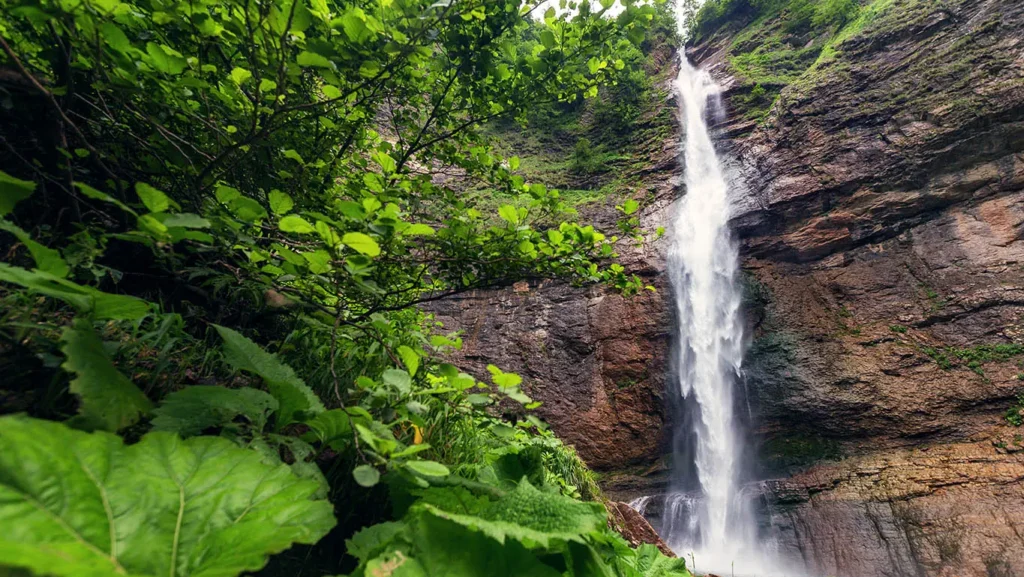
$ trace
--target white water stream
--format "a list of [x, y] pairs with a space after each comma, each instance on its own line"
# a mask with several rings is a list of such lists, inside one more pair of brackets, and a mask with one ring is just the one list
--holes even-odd
[[[729, 228], [731, 212], [728, 183], [708, 127], [709, 103], [717, 103], [720, 89], [707, 72], [693, 67], [683, 53], [675, 86], [679, 98], [685, 192], [671, 227], [672, 241], [668, 262], [678, 322], [677, 379], [680, 395], [690, 408], [692, 430], [684, 432], [693, 461], [675, 465], [694, 467], [700, 492], [675, 486], [675, 493], [666, 496], [661, 528], [663, 537], [678, 554], [693, 562], [699, 572], [711, 571], [723, 575], [757, 575], [793, 574], [780, 570], [758, 538], [751, 496], [743, 494], [740, 483], [741, 436], [735, 424], [733, 387], [739, 379], [744, 350], [742, 321], [740, 313], [741, 291], [737, 279], [739, 254]], [[679, 0], [678, 7], [681, 11], [684, 0]]]

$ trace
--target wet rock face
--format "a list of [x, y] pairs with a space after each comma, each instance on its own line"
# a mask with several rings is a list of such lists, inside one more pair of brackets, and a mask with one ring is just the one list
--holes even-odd
[[[747, 386], [761, 434], [768, 438], [815, 438], [837, 443], [845, 460], [813, 467], [769, 486], [772, 532], [791, 558], [803, 560], [812, 573], [845, 576], [995, 576], [1024, 574], [1024, 463], [1019, 452], [1023, 429], [1008, 426], [1003, 415], [1022, 391], [1024, 287], [1024, 4], [1008, 0], [959, 0], [937, 3], [897, 0], [888, 14], [837, 47], [837, 58], [784, 89], [766, 121], [754, 128], [735, 117], [724, 124], [739, 181], [748, 188], [746, 211], [737, 218], [753, 305], [749, 312], [752, 340], [746, 363]], [[701, 48], [726, 83], [735, 84], [714, 45]]]
[[494, 364], [523, 377], [530, 396], [544, 403], [537, 411], [565, 441], [573, 445], [588, 464], [599, 469], [619, 468], [632, 463], [643, 462], [662, 452], [667, 428], [664, 421], [664, 380], [668, 334], [672, 323], [666, 316], [661, 292], [642, 295], [629, 300], [598, 290], [577, 289], [561, 284], [528, 285], [524, 283], [508, 291], [487, 291], [472, 293], [438, 303], [431, 309], [444, 326], [463, 328], [463, 348], [456, 359], [461, 368], [479, 376], [487, 374], [486, 365]]
[[991, 440], [867, 454], [833, 465], [821, 466], [793, 478], [768, 482], [767, 494], [772, 500], [768, 521], [777, 546], [787, 558], [800, 561], [815, 574], [888, 577], [963, 576], [1009, 577], [1024, 574], [1024, 540], [1020, 539], [1024, 528], [1024, 454], [994, 450]]
[[[1024, 15], [1024, 4], [1010, 0], [955, 0], [939, 3], [899, 0], [860, 33], [836, 45], [836, 54], [783, 90], [766, 121], [751, 129], [736, 117], [726, 122], [724, 132], [736, 135], [727, 145], [737, 162], [737, 178], [747, 190], [745, 212], [736, 219], [750, 280], [762, 300], [752, 315], [754, 339], [747, 362], [748, 385], [765, 431], [803, 429], [848, 442], [853, 451], [865, 440], [892, 446], [961, 439], [995, 426], [1021, 386], [1021, 317], [1024, 312]], [[737, 85], [724, 61], [722, 38], [718, 44], [698, 47], [727, 85]]]
[[[1024, 28], [1024, 5], [1013, 0], [954, 0], [934, 2], [899, 0], [850, 38], [837, 44], [835, 58], [824, 58], [783, 91], [766, 120], [747, 134], [748, 121], [734, 117], [724, 129], [744, 134], [730, 144], [749, 188], [750, 211], [736, 222], [749, 255], [779, 260], [813, 262], [841, 251], [887, 239], [934, 219], [952, 206], [1010, 194], [1024, 187]], [[726, 58], [706, 45], [711, 63]], [[720, 61], [716, 71], [726, 76], [732, 71]], [[1012, 219], [1004, 222], [1003, 231], [1012, 234]]]

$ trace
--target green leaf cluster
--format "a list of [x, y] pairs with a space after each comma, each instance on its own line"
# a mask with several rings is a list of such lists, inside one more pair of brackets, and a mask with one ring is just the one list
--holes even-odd
[[[0, 17], [4, 46], [0, 65], [18, 75], [18, 90], [4, 91], [0, 134], [9, 145], [0, 177], [0, 243], [11, 262], [0, 263], [0, 354], [11, 352], [15, 387], [33, 392], [31, 410], [50, 419], [0, 418], [0, 525], [0, 558], [5, 564], [50, 575], [233, 575], [260, 570], [271, 556], [295, 544], [327, 550], [347, 536], [365, 574], [401, 571], [429, 574], [563, 574], [586, 566], [627, 575], [640, 555], [607, 533], [599, 506], [577, 500], [599, 497], [593, 476], [532, 412], [537, 406], [521, 377], [489, 366], [489, 375], [470, 375], [445, 361], [463, 342], [445, 331], [419, 306], [448, 296], [532, 279], [559, 278], [575, 284], [602, 282], [630, 294], [643, 286], [614, 261], [617, 238], [579, 221], [559, 191], [516, 175], [479, 128], [498, 118], [521, 119], [539, 103], [570, 103], [594, 97], [620, 67], [617, 52], [640, 43], [655, 8], [632, 0], [613, 18], [608, 4], [566, 3], [570, 10], [533, 15], [522, 0], [380, 0], [168, 0], [9, 0]], [[482, 182], [517, 201], [494, 209], [476, 205], [463, 196], [462, 180]], [[481, 506], [471, 512], [450, 506], [456, 496]], [[518, 415], [513, 422], [492, 413], [498, 404]]]

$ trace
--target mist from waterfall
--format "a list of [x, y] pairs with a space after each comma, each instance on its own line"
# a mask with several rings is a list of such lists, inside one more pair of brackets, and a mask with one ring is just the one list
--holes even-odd
[[[685, 189], [671, 227], [672, 241], [668, 261], [678, 327], [674, 377], [684, 414], [677, 424], [674, 461], [675, 479], [671, 494], [666, 495], [661, 527], [662, 535], [677, 554], [695, 562], [697, 570], [739, 575], [781, 575], [758, 539], [757, 524], [753, 510], [755, 497], [741, 490], [742, 437], [736, 422], [734, 388], [739, 381], [744, 349], [744, 329], [740, 313], [742, 292], [738, 282], [738, 251], [729, 227], [731, 212], [728, 182], [708, 128], [707, 117], [720, 109], [720, 89], [706, 71], [693, 67], [681, 50], [676, 88], [683, 141], [681, 150]], [[683, 0], [677, 2], [682, 27]]]

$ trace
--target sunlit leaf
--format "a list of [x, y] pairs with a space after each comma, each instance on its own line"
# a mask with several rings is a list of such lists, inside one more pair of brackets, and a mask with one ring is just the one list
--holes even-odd
[[381, 251], [380, 247], [374, 239], [363, 233], [353, 232], [343, 234], [342, 243], [361, 253], [371, 257], [375, 257], [379, 255]]
[[238, 447], [226, 439], [204, 435], [183, 441], [173, 434], [156, 432], [129, 446], [112, 434], [75, 431], [57, 423], [16, 416], [0, 417], [0, 521], [5, 529], [0, 534], [0, 556], [6, 566], [23, 567], [38, 574], [65, 577], [112, 577], [125, 574], [142, 577], [232, 576], [261, 569], [269, 556], [298, 543], [314, 544], [334, 526], [333, 508], [327, 501], [310, 498], [318, 489], [317, 483], [297, 478], [286, 465], [271, 466], [262, 462], [259, 453]]

